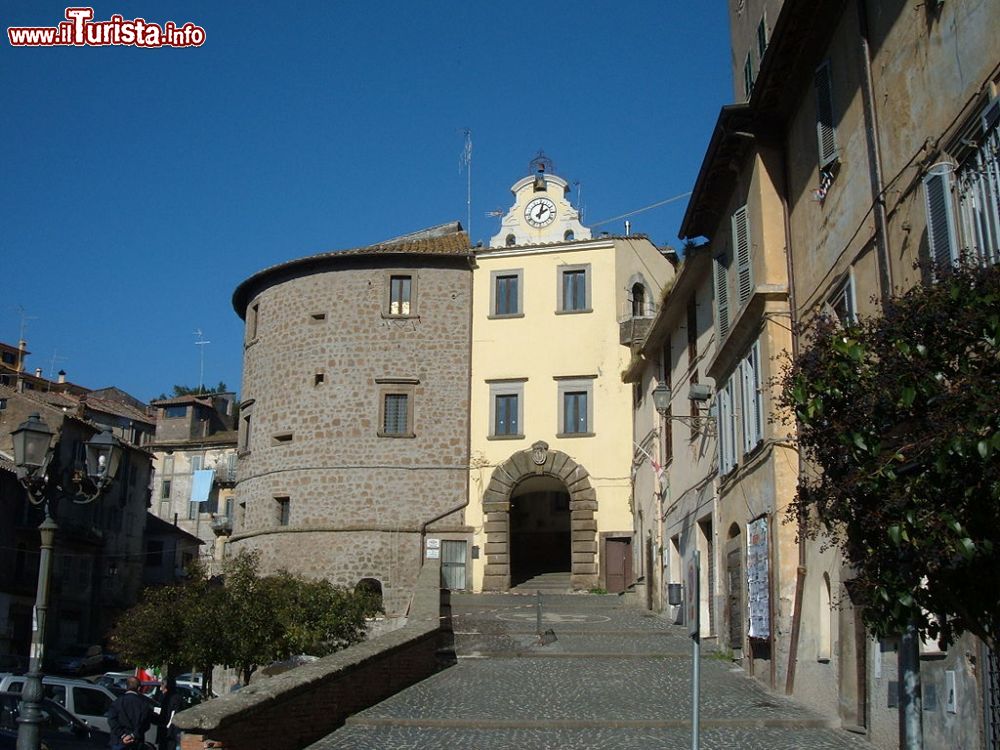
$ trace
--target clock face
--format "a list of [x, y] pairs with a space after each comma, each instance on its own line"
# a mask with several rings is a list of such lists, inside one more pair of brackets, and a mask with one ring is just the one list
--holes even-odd
[[556, 214], [556, 208], [553, 202], [547, 198], [540, 197], [534, 199], [528, 203], [525, 209], [525, 220], [532, 226], [537, 228], [544, 227], [550, 224], [554, 221]]

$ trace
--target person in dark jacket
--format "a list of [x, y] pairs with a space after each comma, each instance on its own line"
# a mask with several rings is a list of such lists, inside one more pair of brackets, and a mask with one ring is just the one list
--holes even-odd
[[107, 712], [110, 734], [110, 746], [112, 750], [140, 750], [143, 746], [145, 734], [150, 729], [153, 714], [150, 702], [139, 693], [140, 682], [135, 676], [129, 676], [126, 681], [126, 692], [115, 701]]
[[161, 692], [159, 698], [161, 707], [157, 722], [157, 750], [176, 750], [179, 744], [180, 730], [173, 723], [174, 714], [184, 709], [184, 702], [177, 690], [175, 678], [171, 677], [161, 682]]

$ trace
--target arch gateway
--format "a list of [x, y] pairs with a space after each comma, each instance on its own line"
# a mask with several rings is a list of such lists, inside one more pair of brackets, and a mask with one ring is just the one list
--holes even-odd
[[539, 440], [529, 448], [515, 453], [495, 468], [482, 498], [486, 537], [483, 589], [489, 591], [504, 591], [533, 573], [560, 569], [570, 571], [573, 589], [589, 589], [598, 586], [597, 501], [587, 470], [562, 451], [550, 450], [547, 443]]

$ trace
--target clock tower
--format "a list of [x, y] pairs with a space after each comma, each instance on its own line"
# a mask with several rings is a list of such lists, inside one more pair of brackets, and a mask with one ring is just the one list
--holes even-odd
[[503, 217], [499, 232], [491, 238], [490, 247], [495, 248], [508, 246], [540, 244], [578, 240], [591, 239], [591, 231], [580, 223], [579, 211], [567, 199], [570, 188], [567, 181], [551, 173], [552, 161], [540, 153], [530, 164], [533, 173], [517, 182], [510, 188], [515, 197], [514, 204]]

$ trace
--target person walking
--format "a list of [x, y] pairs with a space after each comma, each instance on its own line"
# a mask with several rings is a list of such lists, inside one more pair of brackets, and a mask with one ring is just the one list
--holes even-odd
[[175, 678], [171, 677], [161, 682], [161, 691], [159, 696], [160, 704], [160, 711], [157, 722], [157, 750], [178, 750], [180, 731], [173, 723], [174, 714], [184, 709], [184, 702], [177, 689]]
[[135, 676], [129, 676], [126, 680], [126, 692], [116, 700], [106, 714], [109, 725], [111, 750], [141, 750], [144, 745], [146, 732], [150, 729], [153, 714], [150, 701], [139, 693], [140, 682]]

